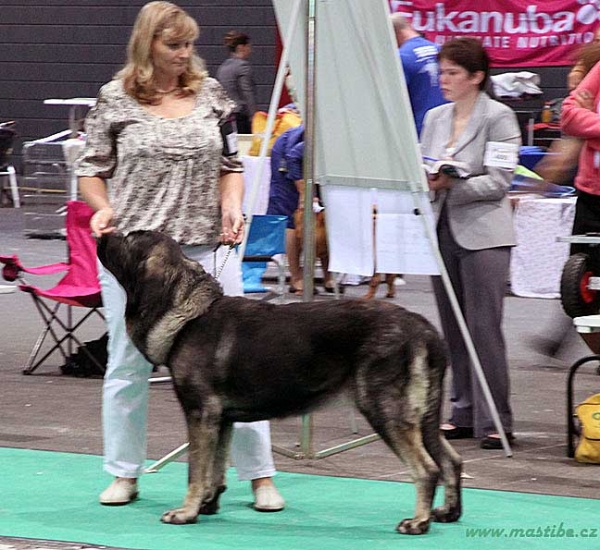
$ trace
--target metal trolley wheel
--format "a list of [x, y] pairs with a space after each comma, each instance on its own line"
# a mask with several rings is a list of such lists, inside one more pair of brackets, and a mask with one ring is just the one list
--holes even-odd
[[561, 301], [564, 310], [568, 316], [572, 318], [595, 314], [600, 311], [600, 291], [590, 287], [590, 283], [593, 277], [595, 280], [591, 259], [589, 255], [584, 253], [578, 253], [570, 256], [565, 264], [563, 268], [560, 287]]

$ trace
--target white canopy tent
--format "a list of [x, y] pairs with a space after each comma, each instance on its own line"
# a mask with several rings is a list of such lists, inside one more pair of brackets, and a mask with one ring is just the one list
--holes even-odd
[[[273, 96], [278, 101], [288, 61], [293, 76], [305, 125], [305, 162], [304, 171], [306, 186], [304, 232], [305, 253], [304, 300], [312, 299], [314, 230], [311, 213], [312, 187], [315, 182], [323, 186], [330, 252], [330, 267], [332, 271], [372, 275], [376, 257], [378, 271], [387, 272], [441, 275], [477, 375], [507, 456], [513, 456], [477, 354], [438, 249], [427, 184], [409, 99], [390, 20], [387, 0], [273, 0], [284, 49]], [[305, 418], [302, 444], [304, 453], [313, 457], [325, 456], [356, 445], [352, 443], [318, 453], [312, 452], [310, 418]], [[372, 209], [375, 204], [378, 210], [376, 236], [373, 240]], [[274, 103], [272, 99], [270, 116], [274, 117]]]

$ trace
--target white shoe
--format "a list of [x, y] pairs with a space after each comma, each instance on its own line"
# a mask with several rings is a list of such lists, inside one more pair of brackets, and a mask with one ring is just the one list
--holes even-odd
[[277, 512], [283, 510], [285, 506], [285, 502], [283, 498], [275, 487], [271, 485], [269, 486], [262, 486], [257, 488], [254, 492], [255, 501], [253, 506], [256, 511], [265, 512]]
[[138, 494], [137, 485], [137, 480], [132, 478], [122, 478], [116, 477], [109, 487], [102, 492], [99, 498], [100, 503], [103, 505], [124, 505], [128, 504], [137, 498]]

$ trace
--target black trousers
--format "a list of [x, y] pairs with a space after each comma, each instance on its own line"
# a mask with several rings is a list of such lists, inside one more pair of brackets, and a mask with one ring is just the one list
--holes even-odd
[[235, 113], [236, 120], [237, 132], [239, 134], [251, 134], [252, 132], [251, 121], [248, 115], [241, 113]]
[[[510, 386], [508, 362], [502, 326], [504, 298], [509, 273], [510, 257], [510, 247], [501, 247], [476, 250], [467, 250], [454, 241], [445, 210], [443, 211], [438, 224], [439, 248], [453, 288], [462, 311], [504, 429], [508, 432], [513, 432], [513, 420], [510, 402]], [[433, 276], [432, 282], [444, 335], [449, 346], [452, 374], [451, 397], [452, 406], [449, 422], [456, 426], [474, 428], [475, 437], [479, 438], [497, 432], [486, 400], [473, 367], [444, 285], [440, 276]]]
[[[600, 196], [591, 194], [578, 190], [572, 234], [577, 235], [588, 233], [600, 233]], [[589, 245], [583, 244], [572, 244], [570, 250], [570, 254], [589, 251]]]

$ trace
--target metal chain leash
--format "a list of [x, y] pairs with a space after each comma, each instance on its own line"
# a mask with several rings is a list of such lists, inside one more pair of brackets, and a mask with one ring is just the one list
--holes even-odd
[[[232, 243], [228, 245], [228, 250], [226, 254], [220, 267], [217, 269], [216, 261], [217, 253], [218, 249], [223, 245], [223, 243], [219, 243], [214, 250], [214, 277], [218, 280], [224, 268], [224, 267], [230, 256], [232, 251], [238, 246]], [[244, 224], [246, 224], [246, 214], [243, 215], [244, 220]], [[221, 236], [224, 234], [222, 232]]]
[[217, 270], [217, 261], [216, 263], [217, 255], [217, 251], [221, 245], [220, 245], [215, 249], [214, 258], [214, 277], [218, 280], [224, 268], [224, 267], [230, 256], [232, 251], [234, 250], [235, 246], [231, 245], [229, 246], [226, 254], [219, 268]]

